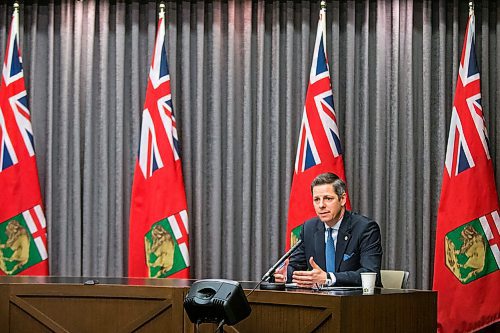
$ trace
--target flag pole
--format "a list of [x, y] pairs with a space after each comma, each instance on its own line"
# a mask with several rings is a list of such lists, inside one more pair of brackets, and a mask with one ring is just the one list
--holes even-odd
[[[321, 22], [322, 26], [323, 34], [324, 39], [326, 39], [326, 1], [322, 0], [320, 4], [320, 8]], [[324, 41], [325, 43], [325, 40]]]
[[13, 5], [12, 26], [13, 31], [14, 31], [17, 36], [16, 40], [12, 42], [15, 43], [17, 48], [18, 48], [18, 55], [21, 60], [22, 56], [20, 47], [21, 43], [19, 33], [19, 8], [20, 6], [18, 1], [15, 1]]
[[[15, 31], [19, 32], [19, 22], [18, 18], [19, 12], [19, 7], [20, 7], [18, 2], [16, 0], [13, 5], [13, 15], [15, 18], [15, 23], [14, 21], [15, 26], [14, 29], [16, 29]], [[19, 44], [19, 41], [18, 42]]]
[[[166, 7], [165, 2], [161, 1], [159, 5], [159, 19], [163, 20], [162, 21], [163, 27], [166, 35], [166, 24], [163, 22], [165, 17], [165, 9]], [[161, 27], [162, 26], [158, 27], [161, 28]]]
[[327, 1], [323, 0], [320, 3], [320, 20], [319, 24], [321, 24], [322, 35], [322, 39], [324, 47], [326, 48], [326, 2]]
[[165, 3], [163, 2], [161, 2], [159, 6], [159, 18], [164, 18], [165, 10]]
[[470, 1], [469, 4], [469, 16], [475, 15], [474, 14], [474, 5], [473, 1]]

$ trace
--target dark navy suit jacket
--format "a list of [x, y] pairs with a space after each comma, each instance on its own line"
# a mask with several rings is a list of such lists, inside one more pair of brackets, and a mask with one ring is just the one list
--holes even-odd
[[[360, 273], [365, 272], [377, 272], [377, 277], [376, 286], [382, 286], [380, 276], [382, 252], [380, 228], [376, 222], [366, 217], [346, 210], [338, 233], [335, 254], [335, 263], [336, 271], [333, 272], [336, 278], [335, 286], [361, 286], [361, 278]], [[287, 280], [292, 282], [292, 275], [295, 270], [312, 270], [308, 258], [313, 257], [315, 262], [326, 272], [325, 247], [325, 224], [317, 217], [304, 222], [300, 237], [303, 242], [291, 257], [289, 263], [287, 275]]]

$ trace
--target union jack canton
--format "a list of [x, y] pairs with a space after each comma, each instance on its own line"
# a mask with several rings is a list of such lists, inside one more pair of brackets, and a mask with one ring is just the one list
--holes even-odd
[[32, 129], [30, 112], [28, 108], [27, 94], [24, 80], [21, 55], [18, 46], [18, 32], [16, 28], [17, 18], [13, 17], [13, 22], [8, 39], [6, 52], [3, 65], [2, 78], [2, 88], [0, 92], [0, 141], [1, 145], [0, 156], [0, 172], [11, 166], [17, 164], [22, 157], [26, 156], [30, 157], [34, 155], [33, 133]]
[[[471, 151], [469, 142], [471, 138], [471, 135], [479, 137], [482, 147], [482, 151], [487, 160], [491, 159], [489, 151], [489, 140], [481, 103], [480, 78], [480, 73], [477, 64], [475, 49], [475, 31], [474, 16], [471, 16], [471, 21], [466, 32], [466, 41], [460, 63], [454, 103], [452, 111], [451, 121], [445, 161], [445, 167], [449, 177], [455, 176], [464, 171], [475, 166], [475, 159]], [[466, 124], [474, 123], [474, 126], [464, 128], [461, 118], [470, 116], [473, 122], [465, 121]], [[466, 112], [460, 113], [456, 109], [464, 110]], [[479, 149], [475, 151], [479, 154]]]
[[[161, 147], [159, 136], [164, 136], [166, 135], [174, 156], [176, 162], [179, 158], [179, 146], [175, 119], [173, 111], [170, 82], [170, 78], [164, 41], [165, 39], [165, 28], [164, 18], [161, 18], [153, 55], [149, 76], [148, 86], [142, 122], [138, 159], [139, 165], [143, 174], [146, 179], [152, 176], [155, 171], [164, 167], [164, 161], [168, 152], [165, 147]], [[154, 123], [162, 125], [159, 128], [155, 128]]]

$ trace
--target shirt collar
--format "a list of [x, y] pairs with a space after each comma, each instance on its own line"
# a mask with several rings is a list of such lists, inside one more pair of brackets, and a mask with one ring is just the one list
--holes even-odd
[[[339, 230], [342, 222], [345, 215], [345, 212], [344, 214], [341, 218], [332, 228], [333, 229], [337, 231]], [[324, 222], [325, 228], [325, 230], [328, 230], [330, 227], [325, 223]]]

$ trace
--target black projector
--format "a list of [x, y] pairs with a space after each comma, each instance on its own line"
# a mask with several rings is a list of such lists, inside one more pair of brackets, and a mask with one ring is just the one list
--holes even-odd
[[206, 323], [222, 323], [228, 325], [234, 325], [249, 316], [251, 309], [243, 290], [239, 282], [228, 280], [207, 279], [194, 282], [184, 300], [184, 308], [190, 320], [195, 324]]

